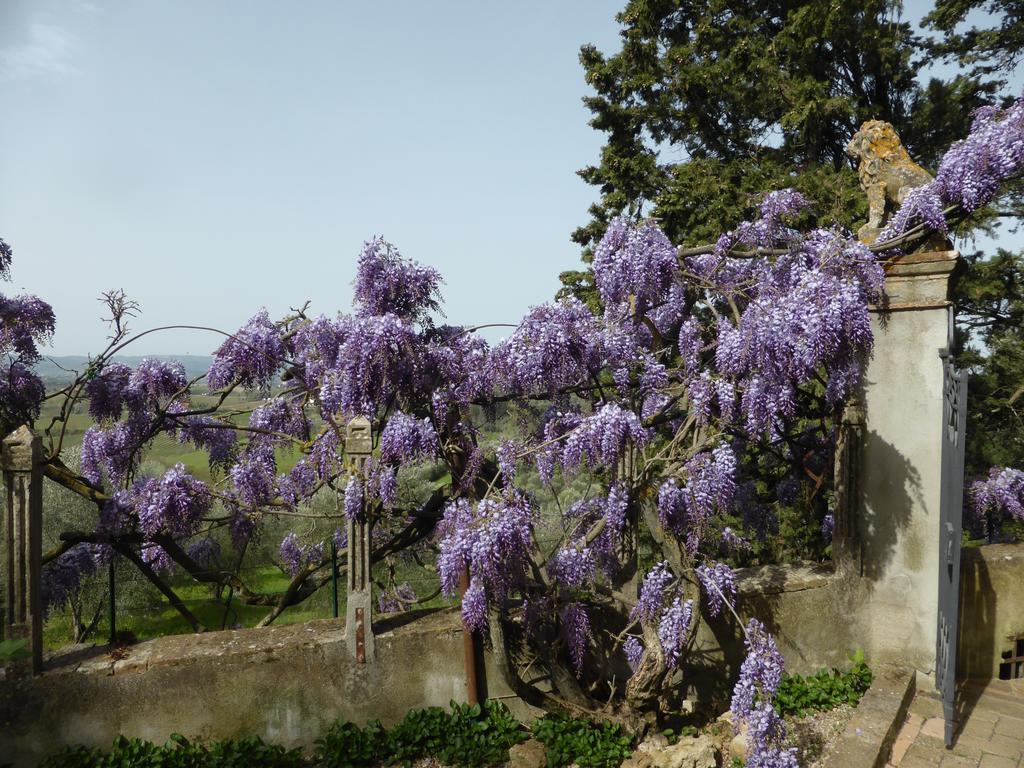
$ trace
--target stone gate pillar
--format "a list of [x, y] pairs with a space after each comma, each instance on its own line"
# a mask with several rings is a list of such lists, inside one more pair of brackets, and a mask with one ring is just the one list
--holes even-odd
[[[371, 526], [367, 515], [365, 489], [361, 501], [361, 510], [357, 519], [349, 518], [347, 522], [347, 585], [346, 628], [347, 648], [358, 663], [365, 663], [375, 657], [375, 646], [372, 623], [373, 603], [372, 586], [372, 543]], [[361, 487], [365, 488], [366, 466], [371, 454], [373, 440], [371, 423], [365, 417], [355, 417], [347, 424], [345, 451], [350, 473], [357, 477]]]
[[949, 299], [951, 279], [960, 259], [957, 251], [934, 251], [900, 256], [887, 270], [885, 304], [872, 310], [875, 350], [866, 372], [863, 399], [862, 443], [857, 481], [859, 501], [853, 502], [855, 541], [846, 544], [846, 562], [856, 564], [850, 576], [858, 581], [861, 598], [855, 611], [857, 634], [874, 660], [906, 664], [926, 672], [934, 672], [940, 537], [941, 435], [943, 420], [943, 362], [939, 353], [952, 345], [952, 305]]
[[41, 588], [42, 530], [42, 502], [41, 439], [24, 425], [3, 439], [0, 449], [0, 461], [5, 489], [5, 501], [0, 519], [0, 550], [3, 554], [2, 560], [4, 599], [4, 638], [26, 638], [31, 654], [31, 667], [34, 675], [42, 672], [42, 611]]

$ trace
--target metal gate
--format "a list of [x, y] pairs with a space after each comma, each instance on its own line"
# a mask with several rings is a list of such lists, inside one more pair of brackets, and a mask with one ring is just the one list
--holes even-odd
[[944, 374], [943, 387], [943, 417], [941, 451], [940, 539], [938, 613], [936, 649], [936, 687], [941, 692], [945, 722], [945, 743], [948, 748], [952, 745], [955, 708], [957, 640], [960, 584], [960, 573], [967, 390], [967, 372], [956, 369], [952, 355], [944, 350], [941, 354]]

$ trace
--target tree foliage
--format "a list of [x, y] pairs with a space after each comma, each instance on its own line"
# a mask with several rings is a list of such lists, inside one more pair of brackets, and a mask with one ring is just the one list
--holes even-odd
[[[1001, 91], [1011, 70], [1020, 62], [1024, 29], [1020, 0], [939, 0], [924, 25], [938, 36], [919, 36], [901, 16], [899, 2], [835, 3], [826, 1], [729, 3], [720, 1], [634, 0], [618, 16], [622, 49], [610, 55], [584, 45], [580, 58], [594, 94], [584, 99], [593, 115], [591, 125], [607, 135], [598, 163], [579, 171], [583, 179], [599, 188], [602, 199], [591, 208], [591, 221], [573, 233], [588, 262], [611, 217], [620, 213], [653, 215], [675, 243], [697, 243], [711, 240], [746, 216], [762, 190], [792, 186], [814, 203], [803, 224], [827, 221], [853, 228], [866, 216], [866, 199], [843, 147], [864, 120], [881, 119], [892, 123], [914, 159], [934, 172], [940, 151], [965, 132], [973, 110]], [[977, 475], [991, 466], [1024, 465], [1014, 394], [1024, 381], [1020, 316], [1012, 309], [1024, 301], [1019, 278], [1020, 255], [1002, 251], [997, 254], [973, 253], [954, 296], [958, 317], [958, 358], [972, 370], [968, 439], [968, 472]], [[1016, 227], [1024, 212], [1020, 182], [1006, 184], [997, 200], [954, 230], [957, 235]], [[590, 270], [562, 273], [563, 293], [599, 306]], [[921, 69], [937, 58], [961, 64], [960, 75], [920, 82]], [[975, 24], [979, 10], [989, 15]]]
[[[826, 221], [851, 227], [867, 210], [851, 163], [843, 147], [865, 119], [881, 119], [892, 123], [915, 158], [932, 166], [941, 150], [966, 132], [970, 111], [995, 90], [996, 83], [966, 74], [920, 86], [915, 79], [922, 64], [922, 44], [909, 24], [899, 18], [899, 3], [886, 0], [839, 4], [828, 0], [729, 2], [722, 0], [631, 0], [620, 14], [622, 50], [608, 56], [587, 44], [579, 56], [594, 94], [584, 100], [593, 115], [591, 125], [608, 136], [598, 163], [579, 171], [582, 178], [600, 189], [601, 200], [591, 208], [592, 221], [575, 231], [572, 238], [587, 248], [587, 260], [611, 217], [624, 212], [654, 215], [675, 243], [700, 243], [713, 239], [748, 215], [759, 191], [792, 186], [814, 202], [807, 223]], [[569, 287], [583, 278], [569, 273], [563, 279]]]
[[[748, 649], [732, 699], [733, 714], [750, 728], [749, 764], [796, 765], [773, 701], [782, 679], [782, 656], [763, 623], [735, 616], [736, 578], [726, 559], [778, 525], [777, 506], [807, 483], [808, 456], [818, 455], [826, 467], [834, 438], [830, 420], [859, 385], [873, 342], [868, 305], [879, 300], [885, 276], [879, 259], [912, 248], [987, 204], [1024, 171], [1024, 101], [977, 112], [969, 135], [942, 156], [933, 182], [913, 192], [872, 247], [858, 242], [840, 222], [820, 227], [818, 203], [792, 187], [758, 194], [751, 214], [701, 247], [681, 248], [658, 221], [630, 215], [609, 219], [592, 255], [597, 310], [570, 296], [531, 309], [508, 338], [492, 348], [471, 329], [437, 324], [441, 277], [377, 237], [363, 245], [349, 312], [317, 316], [305, 305], [276, 320], [263, 309], [223, 340], [206, 375], [189, 380], [180, 364], [148, 358], [132, 369], [114, 356], [141, 336], [126, 325], [135, 308], [120, 292], [105, 295], [113, 331], [107, 345], [65, 389], [49, 394], [64, 404], [44, 427], [46, 476], [90, 500], [98, 510], [94, 530], [65, 532], [46, 566], [56, 576], [48, 600], [73, 591], [75, 579], [113, 551], [131, 560], [198, 632], [203, 629], [162, 576], [173, 569], [269, 608], [266, 624], [329, 580], [324, 533], [297, 526], [281, 540], [280, 557], [292, 580], [285, 594], [272, 600], [247, 584], [240, 571], [210, 566], [211, 536], [221, 535], [241, 558], [271, 520], [315, 517], [371, 524], [373, 561], [399, 552], [436, 562], [442, 592], [461, 599], [465, 629], [488, 635], [506, 682], [526, 701], [553, 711], [596, 714], [634, 724], [676, 708], [688, 685], [687, 663], [699, 622], [734, 614]], [[25, 333], [0, 336], [11, 372], [53, 327], [52, 310], [40, 300], [0, 300]], [[213, 481], [200, 481], [181, 464], [150, 477], [142, 459], [160, 435], [192, 444], [209, 455]], [[70, 413], [86, 402], [94, 424], [85, 432], [79, 468], [60, 459]], [[345, 428], [357, 416], [371, 421], [373, 450], [365, 463], [354, 463]], [[759, 129], [752, 117], [716, 146], [708, 139], [692, 146], [706, 157], [753, 140]], [[482, 438], [499, 405], [517, 415], [517, 435], [492, 446]], [[425, 466], [440, 480], [415, 498], [399, 493], [401, 480]], [[314, 499], [327, 488], [345, 497], [333, 514], [312, 513]], [[224, 405], [233, 391], [260, 392], [258, 403], [242, 409]], [[39, 413], [41, 390], [21, 391], [26, 422]], [[331, 538], [342, 552], [349, 545], [340, 524]], [[1022, 485], [1015, 479], [992, 498], [1005, 499]], [[640, 29], [661, 17], [628, 16]], [[632, 11], [663, 7], [637, 2]], [[212, 403], [196, 401], [204, 386]]]

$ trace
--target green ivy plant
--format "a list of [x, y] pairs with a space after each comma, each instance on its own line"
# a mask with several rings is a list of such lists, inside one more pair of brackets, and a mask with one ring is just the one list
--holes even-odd
[[[483, 768], [509, 762], [509, 748], [530, 735], [502, 702], [489, 701], [477, 706], [452, 702], [449, 711], [436, 707], [409, 711], [392, 729], [385, 729], [377, 719], [361, 727], [350, 722], [335, 722], [317, 742], [313, 756], [306, 760], [300, 750], [265, 744], [260, 738], [220, 741], [203, 746], [176, 734], [164, 745], [119, 736], [109, 751], [81, 746], [69, 747], [43, 761], [40, 768], [250, 768], [299, 768], [304, 765], [319, 768], [366, 768], [379, 765], [408, 766], [420, 758], [431, 757], [446, 765], [468, 768]], [[560, 768], [574, 763], [583, 768], [615, 768], [631, 754], [633, 737], [616, 724], [549, 715], [534, 723], [531, 734], [544, 744], [549, 768]]]
[[382, 761], [387, 751], [387, 735], [379, 720], [373, 720], [362, 728], [350, 722], [335, 721], [321, 738], [317, 739], [316, 744], [317, 765], [323, 768], [359, 768], [372, 765]]
[[317, 743], [315, 764], [324, 768], [363, 768], [381, 763], [407, 766], [419, 758], [432, 757], [447, 765], [481, 768], [507, 762], [509, 748], [525, 738], [525, 731], [503, 703], [492, 701], [470, 706], [452, 701], [449, 712], [437, 707], [409, 711], [391, 730], [385, 730], [377, 720], [362, 728], [350, 723], [335, 723]]
[[218, 741], [207, 746], [192, 743], [180, 734], [174, 734], [166, 744], [158, 745], [138, 739], [128, 739], [119, 735], [109, 752], [81, 746], [69, 747], [58, 754], [45, 759], [40, 764], [40, 768], [248, 768], [253, 765], [268, 768], [297, 768], [306, 765], [300, 749], [288, 750], [280, 746], [267, 744], [258, 738]]
[[574, 763], [583, 768], [615, 768], [632, 753], [633, 737], [616, 724], [606, 722], [598, 723], [582, 719], [575, 719], [557, 715], [547, 715], [532, 726], [533, 737], [545, 744], [548, 768], [562, 768]]
[[870, 686], [873, 676], [865, 660], [863, 652], [859, 650], [850, 656], [852, 667], [848, 672], [823, 670], [811, 676], [805, 677], [798, 674], [785, 674], [775, 696], [775, 705], [780, 714], [790, 714], [801, 717], [811, 712], [826, 711], [843, 704], [855, 706]]

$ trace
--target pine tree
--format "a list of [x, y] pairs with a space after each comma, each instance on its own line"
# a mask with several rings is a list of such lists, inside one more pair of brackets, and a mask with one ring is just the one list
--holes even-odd
[[[619, 15], [621, 50], [608, 56], [589, 44], [581, 49], [580, 59], [594, 94], [584, 100], [593, 115], [591, 125], [607, 135], [598, 163], [578, 171], [583, 179], [599, 188], [601, 197], [590, 209], [591, 220], [573, 233], [587, 263], [610, 218], [620, 214], [655, 217], [674, 243], [689, 245], [711, 242], [748, 215], [762, 193], [793, 186], [816, 203], [805, 225], [833, 221], [855, 229], [866, 217], [866, 199], [844, 145], [865, 119], [883, 119], [893, 124], [914, 160], [933, 170], [938, 155], [969, 130], [972, 110], [1002, 95], [1008, 70], [1020, 61], [1024, 34], [1021, 0], [940, 0], [925, 22], [938, 38], [920, 36], [900, 15], [901, 3], [891, 0], [839, 3], [828, 0], [631, 0]], [[1024, 305], [1024, 255], [1001, 252], [994, 259], [975, 253], [956, 293], [959, 358], [972, 369], [968, 439], [968, 472], [977, 473], [994, 464], [1024, 465], [1024, 442], [1016, 435], [1024, 405], [1024, 336], [1020, 314]], [[1021, 183], [960, 228], [995, 231], [1000, 222], [1015, 223], [1024, 213]], [[589, 269], [562, 273], [562, 295], [575, 295], [595, 307], [597, 299]], [[921, 69], [937, 57], [960, 64], [961, 75], [920, 83]], [[978, 8], [988, 11], [991, 27], [961, 30], [967, 13]]]

